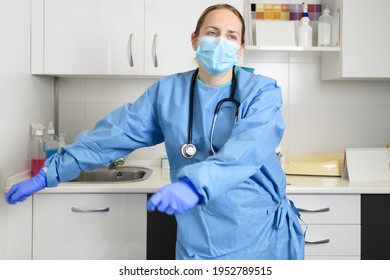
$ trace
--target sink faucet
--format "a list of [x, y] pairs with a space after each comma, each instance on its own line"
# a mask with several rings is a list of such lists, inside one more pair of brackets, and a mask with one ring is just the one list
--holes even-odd
[[123, 166], [125, 164], [127, 156], [126, 158], [126, 156], [121, 158], [120, 158], [116, 160], [110, 164], [109, 169], [114, 169], [119, 166]]

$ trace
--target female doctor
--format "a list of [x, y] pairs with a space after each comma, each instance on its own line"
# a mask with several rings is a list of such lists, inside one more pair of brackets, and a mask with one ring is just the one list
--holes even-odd
[[198, 69], [165, 77], [154, 84], [133, 104], [126, 104], [118, 108], [99, 121], [92, 130], [81, 133], [73, 143], [63, 148], [61, 152], [47, 159], [40, 173], [35, 177], [14, 185], [6, 195], [7, 201], [12, 204], [22, 201], [37, 191], [77, 177], [81, 171], [105, 166], [139, 148], [164, 143], [171, 167], [170, 174], [172, 183], [163, 187], [152, 196], [147, 203], [147, 210], [152, 211], [157, 210], [171, 215], [175, 213], [178, 226], [176, 249], [176, 259], [303, 259], [304, 237], [297, 218], [299, 214], [292, 202], [286, 198], [286, 179], [275, 151], [283, 136], [284, 122], [281, 113], [282, 100], [280, 88], [273, 79], [251, 73], [235, 65], [244, 51], [244, 19], [234, 7], [224, 4], [207, 7], [199, 19], [191, 40], [199, 65]]

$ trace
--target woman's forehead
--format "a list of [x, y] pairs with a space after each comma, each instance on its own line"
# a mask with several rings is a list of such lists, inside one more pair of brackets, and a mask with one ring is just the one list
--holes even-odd
[[204, 22], [202, 26], [202, 28], [206, 28], [210, 27], [220, 29], [227, 29], [227, 30], [235, 32], [240, 33], [240, 32], [242, 28], [242, 24], [240, 20], [232, 11], [225, 9], [218, 9], [212, 11], [208, 14], [207, 15]]

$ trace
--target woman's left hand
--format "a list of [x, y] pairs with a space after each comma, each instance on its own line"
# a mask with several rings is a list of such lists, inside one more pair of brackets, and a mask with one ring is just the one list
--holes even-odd
[[166, 185], [157, 192], [148, 200], [147, 207], [148, 211], [153, 211], [157, 209], [158, 211], [163, 212], [169, 215], [180, 214], [187, 211], [193, 207], [198, 203], [200, 199], [200, 195], [192, 184], [187, 178], [177, 182]]

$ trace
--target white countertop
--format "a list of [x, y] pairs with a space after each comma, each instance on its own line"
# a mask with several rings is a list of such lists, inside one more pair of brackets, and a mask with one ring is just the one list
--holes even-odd
[[[149, 178], [145, 180], [128, 183], [119, 182], [117, 183], [88, 183], [70, 182], [62, 183], [54, 188], [47, 188], [41, 191], [41, 193], [153, 193], [163, 186], [170, 183], [168, 169], [163, 169], [155, 162], [132, 161], [125, 164], [129, 165], [150, 168], [152, 172]], [[390, 194], [390, 181], [382, 182], [350, 182], [339, 177], [307, 176], [287, 176], [287, 193], [294, 194], [326, 193], [331, 194]], [[28, 178], [28, 172], [26, 171], [6, 179], [6, 192], [15, 183]]]
[[339, 177], [312, 176], [294, 175], [296, 176], [287, 175], [287, 184], [288, 182], [286, 193], [295, 193], [299, 194], [308, 193], [317, 193], [340, 194], [390, 194], [390, 181], [386, 181], [354, 182], [350, 182]]

